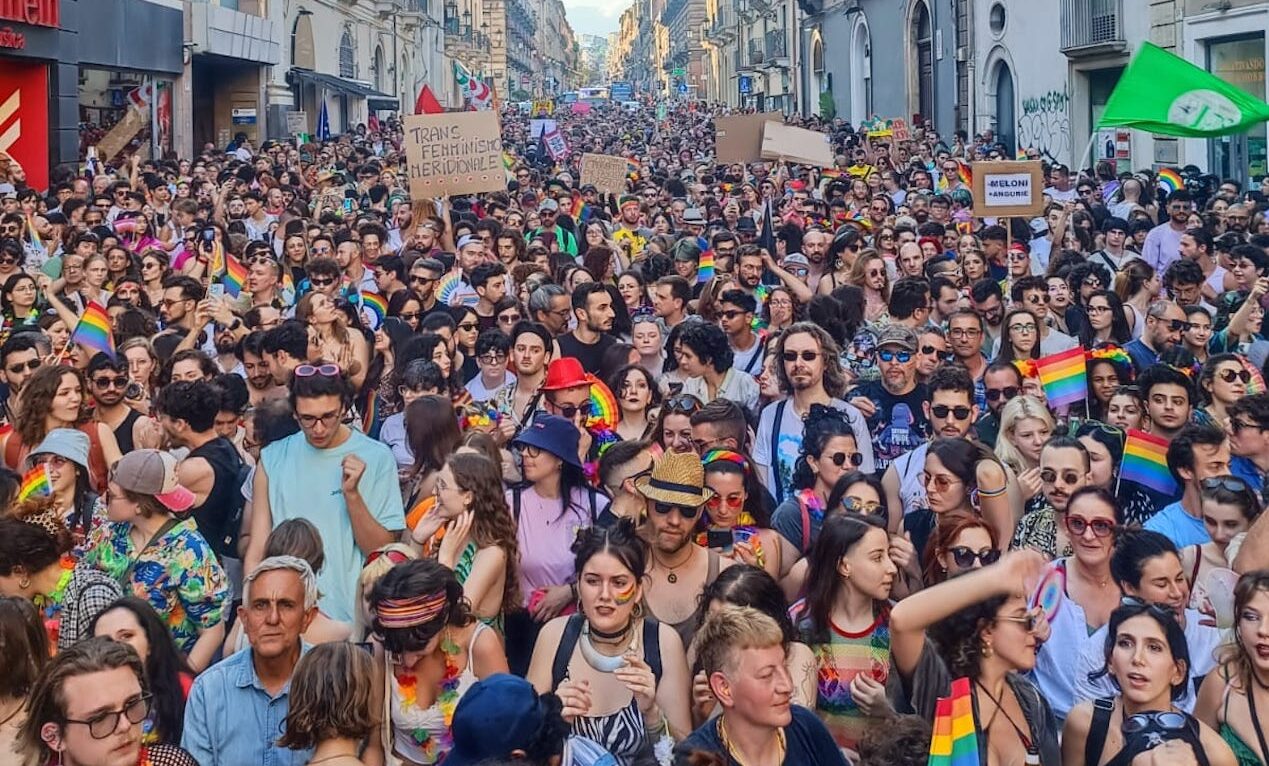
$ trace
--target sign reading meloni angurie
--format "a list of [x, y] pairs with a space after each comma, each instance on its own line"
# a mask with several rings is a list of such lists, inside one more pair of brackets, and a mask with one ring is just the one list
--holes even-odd
[[1045, 203], [1043, 192], [1045, 184], [1041, 161], [985, 161], [973, 163], [972, 172], [972, 189], [975, 216], [983, 217], [1033, 216], [1042, 213]]

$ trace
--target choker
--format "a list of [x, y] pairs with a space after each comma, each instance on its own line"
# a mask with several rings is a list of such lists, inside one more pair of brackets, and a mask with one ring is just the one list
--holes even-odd
[[612, 673], [627, 664], [626, 654], [638, 651], [637, 640], [637, 634], [633, 635], [629, 646], [621, 654], [614, 656], [605, 655], [596, 650], [590, 639], [591, 629], [588, 622], [583, 627], [578, 640], [578, 647], [584, 660], [595, 670], [602, 673]]
[[592, 635], [597, 638], [606, 641], [616, 641], [626, 636], [630, 631], [633, 625], [633, 620], [624, 627], [618, 631], [610, 633], [606, 633], [593, 628], [587, 622], [587, 634]]

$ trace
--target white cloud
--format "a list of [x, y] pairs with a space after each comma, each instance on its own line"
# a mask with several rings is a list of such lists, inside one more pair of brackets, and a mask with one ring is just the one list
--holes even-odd
[[620, 16], [630, 4], [616, 0], [563, 0], [568, 20], [575, 33], [605, 35], [618, 29]]

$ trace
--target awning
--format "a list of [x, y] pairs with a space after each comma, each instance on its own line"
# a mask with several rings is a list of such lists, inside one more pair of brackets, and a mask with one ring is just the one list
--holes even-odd
[[399, 99], [378, 91], [364, 84], [349, 80], [333, 75], [303, 69], [291, 68], [290, 75], [294, 81], [302, 83], [307, 82], [356, 97], [365, 98], [369, 109], [376, 111], [381, 110], [399, 110]]

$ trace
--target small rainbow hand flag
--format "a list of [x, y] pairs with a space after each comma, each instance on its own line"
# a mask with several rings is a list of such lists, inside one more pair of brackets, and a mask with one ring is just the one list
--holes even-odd
[[225, 253], [225, 273], [222, 279], [227, 294], [235, 298], [240, 295], [246, 283], [248, 272], [246, 266], [231, 253]]
[[52, 494], [52, 486], [47, 465], [42, 464], [36, 466], [27, 472], [23, 477], [18, 496], [18, 501], [25, 501], [34, 497], [46, 497]]
[[76, 325], [71, 337], [71, 342], [76, 343], [95, 352], [105, 353], [114, 360], [116, 356], [113, 334], [109, 316], [105, 308], [95, 302], [90, 302]]
[[461, 273], [457, 271], [449, 273], [440, 279], [435, 288], [435, 292], [438, 302], [443, 305], [452, 305], [451, 302], [454, 298], [460, 286], [461, 280]]
[[972, 168], [970, 164], [963, 160], [958, 160], [958, 177], [961, 182], [967, 188], [972, 187], [973, 180], [972, 175]]
[[1088, 392], [1085, 353], [1083, 347], [1077, 347], [1036, 360], [1037, 373], [1050, 406], [1057, 406], [1085, 400]]
[[1128, 429], [1120, 475], [1121, 480], [1129, 480], [1163, 494], [1176, 494], [1177, 486], [1167, 466], [1167, 457], [1168, 442], [1161, 437], [1133, 429]]
[[569, 215], [576, 220], [580, 221], [583, 215], [586, 206], [581, 194], [577, 191], [572, 192]]
[[368, 310], [373, 316], [373, 320], [374, 326], [370, 329], [375, 330], [382, 326], [388, 312], [388, 308], [386, 300], [377, 293], [369, 292], [360, 293], [362, 306]]
[[593, 378], [590, 382], [590, 401], [592, 406], [591, 413], [587, 421], [587, 428], [597, 427], [615, 428], [619, 421], [619, 411], [617, 401], [611, 390], [603, 382]]
[[968, 678], [958, 678], [951, 683], [951, 697], [940, 697], [937, 701], [928, 761], [928, 766], [979, 766], [978, 742]]
[[1184, 188], [1184, 181], [1178, 171], [1172, 168], [1163, 168], [1157, 173], [1156, 180], [1158, 187], [1166, 193], [1170, 193], [1179, 189]]
[[715, 257], [712, 249], [703, 251], [699, 261], [697, 283], [702, 284], [715, 276]]

